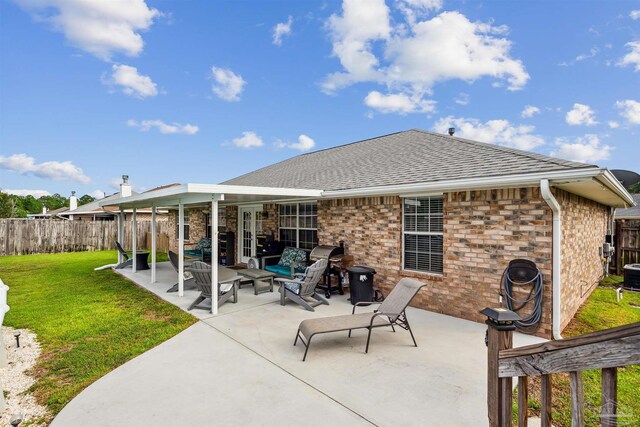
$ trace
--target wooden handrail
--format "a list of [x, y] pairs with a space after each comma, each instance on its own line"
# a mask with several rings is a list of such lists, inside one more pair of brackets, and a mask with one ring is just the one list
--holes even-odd
[[561, 340], [544, 342], [544, 343], [530, 345], [516, 348], [501, 350], [498, 357], [501, 359], [543, 353], [563, 349], [576, 347], [581, 345], [594, 344], [621, 338], [630, 337], [636, 335], [640, 335], [640, 322], [633, 323], [610, 329], [599, 331]]
[[572, 418], [572, 426], [584, 426], [584, 396], [582, 371], [588, 369], [602, 369], [602, 397], [601, 426], [615, 426], [617, 418], [617, 368], [630, 365], [640, 365], [640, 322], [570, 338], [517, 348], [511, 348], [512, 334], [515, 327], [511, 321], [504, 321], [516, 314], [502, 310], [486, 310], [488, 329], [487, 341], [488, 349], [488, 412], [489, 422], [492, 427], [511, 427], [511, 377], [518, 377], [518, 426], [527, 426], [528, 376], [540, 376], [542, 401], [541, 412], [541, 427], [548, 427], [552, 426], [551, 407], [552, 373], [569, 373], [571, 388]]

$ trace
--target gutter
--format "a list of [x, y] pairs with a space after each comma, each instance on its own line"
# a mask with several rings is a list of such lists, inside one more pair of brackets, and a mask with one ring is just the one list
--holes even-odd
[[561, 221], [561, 209], [559, 204], [551, 192], [548, 179], [539, 180], [542, 197], [552, 210], [553, 214], [552, 239], [552, 334], [554, 339], [558, 340], [562, 339], [560, 328], [561, 322], [561, 243], [562, 236]]

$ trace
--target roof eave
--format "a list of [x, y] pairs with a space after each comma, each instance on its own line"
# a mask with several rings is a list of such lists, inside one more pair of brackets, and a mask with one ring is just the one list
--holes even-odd
[[620, 207], [633, 206], [633, 198], [606, 168], [587, 167], [578, 169], [535, 173], [460, 179], [408, 184], [361, 188], [341, 190], [324, 191], [322, 197], [331, 198], [364, 197], [378, 195], [399, 195], [408, 196], [414, 194], [422, 194], [455, 191], [462, 191], [501, 187], [535, 186], [539, 185], [541, 179], [549, 179], [551, 183], [572, 180], [590, 180], [597, 179], [618, 197], [620, 203], [614, 203], [613, 206]]

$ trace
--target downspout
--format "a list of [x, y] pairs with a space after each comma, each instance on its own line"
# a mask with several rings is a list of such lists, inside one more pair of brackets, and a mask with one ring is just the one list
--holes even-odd
[[552, 231], [552, 334], [554, 339], [558, 340], [562, 339], [560, 328], [561, 322], [561, 241], [562, 237], [561, 220], [561, 209], [559, 204], [551, 192], [548, 179], [542, 179], [540, 182], [541, 196], [551, 209], [553, 214]]

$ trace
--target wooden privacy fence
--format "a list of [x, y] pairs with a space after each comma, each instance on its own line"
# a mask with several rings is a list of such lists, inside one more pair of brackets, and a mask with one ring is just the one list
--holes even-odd
[[[117, 237], [117, 221], [81, 221], [47, 220], [0, 219], [0, 256], [42, 253], [51, 253], [106, 250], [115, 249], [114, 241]], [[137, 249], [150, 249], [151, 235], [150, 237], [151, 221], [137, 221]], [[158, 243], [157, 247], [159, 251], [168, 251], [168, 221], [157, 221]], [[131, 221], [126, 221], [123, 246], [128, 250], [132, 245]]]
[[616, 274], [621, 275], [623, 274], [623, 268], [625, 264], [640, 263], [640, 220], [628, 220], [620, 219], [616, 221], [616, 240], [615, 244], [616, 260]]
[[541, 376], [541, 427], [552, 427], [552, 387], [551, 374], [568, 373], [571, 387], [572, 427], [581, 427], [585, 426], [584, 409], [584, 393], [582, 371], [590, 369], [601, 369], [602, 375], [600, 422], [602, 426], [616, 426], [620, 417], [621, 424], [626, 421], [623, 414], [617, 414], [617, 369], [621, 367], [640, 364], [640, 322], [570, 338], [517, 348], [512, 348], [513, 325], [508, 322], [500, 322], [490, 317], [488, 321], [488, 412], [490, 427], [512, 427], [512, 377], [518, 377], [518, 426], [527, 426], [528, 406], [528, 376]]

